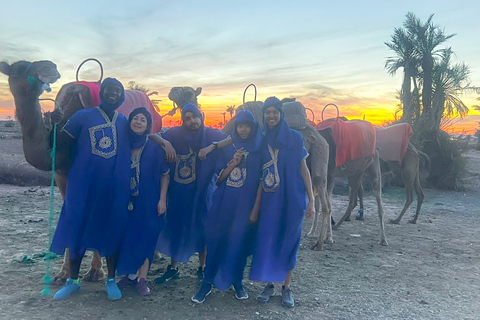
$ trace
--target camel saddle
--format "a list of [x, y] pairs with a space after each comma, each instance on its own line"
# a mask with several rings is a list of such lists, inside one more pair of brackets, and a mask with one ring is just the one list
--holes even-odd
[[342, 166], [344, 164], [349, 161], [356, 160], [375, 155], [376, 137], [374, 126], [370, 122], [359, 120], [350, 120], [346, 121], [339, 119], [335, 119], [333, 120], [326, 120], [318, 124], [315, 128], [319, 131], [330, 130], [336, 145], [336, 167]]
[[[64, 112], [64, 118], [68, 119], [77, 111], [83, 108], [91, 108], [100, 105], [100, 88], [101, 84], [97, 82], [78, 81], [65, 84], [60, 90], [56, 99]], [[138, 90], [125, 90], [125, 102], [116, 110], [119, 112], [127, 117], [127, 118], [134, 109], [138, 107], [146, 107], [152, 117], [152, 133], [160, 132], [162, 127], [162, 118], [156, 111], [147, 95], [143, 92]], [[81, 104], [76, 103], [77, 96], [81, 103]]]
[[395, 161], [401, 163], [404, 157], [408, 147], [409, 139], [413, 131], [409, 123], [400, 123], [388, 127], [382, 128], [375, 127], [376, 133], [376, 145], [379, 149], [379, 155], [382, 160], [389, 161]]

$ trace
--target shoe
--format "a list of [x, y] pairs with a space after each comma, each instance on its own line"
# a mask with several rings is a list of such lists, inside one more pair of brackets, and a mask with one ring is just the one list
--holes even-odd
[[77, 294], [80, 293], [80, 288], [81, 290], [80, 284], [74, 283], [72, 278], [68, 278], [66, 281], [65, 286], [57, 292], [55, 294], [53, 298], [56, 299], [60, 300], [64, 300], [66, 299], [73, 294]]
[[261, 293], [257, 295], [257, 301], [263, 302], [265, 303], [269, 301], [270, 297], [272, 297], [274, 294], [274, 285], [266, 285], [264, 289]]
[[150, 290], [147, 285], [146, 280], [143, 278], [142, 278], [135, 284], [138, 293], [143, 296], [147, 296], [150, 295]]
[[294, 305], [294, 301], [290, 287], [288, 287], [282, 286], [282, 305], [288, 308], [292, 308]]
[[117, 285], [115, 278], [107, 278], [106, 285], [106, 289], [108, 297], [108, 300], [114, 301], [112, 300], [118, 300], [122, 298], [121, 292], [118, 286]]
[[212, 285], [209, 283], [204, 282], [201, 287], [199, 291], [193, 296], [192, 296], [191, 300], [196, 303], [200, 304], [204, 302], [207, 296], [211, 293], [212, 289]]
[[235, 298], [239, 300], [244, 300], [249, 298], [249, 296], [243, 285], [243, 283], [238, 284], [240, 285], [234, 285], [235, 291], [236, 291]]
[[137, 282], [137, 279], [132, 280], [127, 276], [123, 276], [117, 283], [117, 285], [119, 289], [123, 289], [129, 287], [135, 286]]
[[180, 273], [178, 268], [172, 268], [171, 265], [168, 265], [167, 270], [163, 275], [154, 279], [154, 282], [157, 284], [162, 284], [170, 280], [174, 279], [178, 279]]
[[204, 278], [204, 268], [200, 267], [199, 267], [196, 274], [197, 274], [197, 277], [200, 282], [202, 282]]

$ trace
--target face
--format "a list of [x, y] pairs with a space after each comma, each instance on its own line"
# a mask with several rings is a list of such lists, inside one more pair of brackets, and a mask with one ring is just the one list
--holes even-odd
[[273, 128], [274, 127], [279, 123], [281, 115], [280, 111], [275, 108], [276, 107], [271, 106], [266, 109], [264, 113], [264, 117], [265, 121], [269, 128]]
[[133, 132], [139, 135], [141, 135], [145, 133], [147, 129], [148, 125], [147, 118], [141, 112], [133, 117], [130, 123], [130, 127]]
[[236, 131], [239, 136], [243, 139], [246, 139], [249, 135], [251, 131], [251, 126], [248, 124], [238, 124], [236, 128]]
[[119, 100], [122, 93], [122, 89], [118, 86], [109, 84], [105, 88], [103, 92], [103, 97], [107, 103], [111, 105], [115, 105], [118, 101]]
[[201, 125], [201, 120], [198, 116], [191, 112], [186, 112], [184, 116], [182, 118], [183, 123], [189, 130], [193, 132], [197, 132]]

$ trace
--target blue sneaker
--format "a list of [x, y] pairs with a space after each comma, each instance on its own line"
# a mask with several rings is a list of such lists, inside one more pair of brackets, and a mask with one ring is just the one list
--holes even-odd
[[80, 284], [78, 284], [74, 283], [72, 278], [68, 278], [64, 287], [57, 292], [55, 294], [53, 298], [59, 300], [63, 300], [67, 299], [70, 295], [80, 293], [80, 288], [81, 290]]
[[200, 304], [204, 302], [207, 296], [211, 293], [212, 289], [212, 284], [204, 282], [203, 282], [201, 287], [199, 291], [193, 296], [192, 296], [191, 300], [196, 303]]
[[106, 289], [108, 296], [108, 300], [118, 300], [122, 298], [121, 292], [117, 285], [116, 280], [115, 278], [107, 278], [106, 285]]
[[242, 282], [239, 284], [234, 286], [235, 292], [236, 290], [235, 298], [239, 300], [244, 300], [249, 298], [249, 296], [247, 292], [244, 287], [243, 283]]

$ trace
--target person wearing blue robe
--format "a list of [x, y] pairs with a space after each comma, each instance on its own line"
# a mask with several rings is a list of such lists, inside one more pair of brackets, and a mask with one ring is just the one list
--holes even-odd
[[208, 213], [206, 234], [207, 242], [207, 256], [204, 279], [200, 290], [191, 298], [193, 302], [203, 303], [207, 295], [211, 292], [212, 284], [220, 290], [227, 290], [232, 284], [236, 292], [235, 297], [240, 300], [249, 298], [242, 281], [247, 258], [251, 253], [253, 242], [254, 230], [249, 220], [255, 201], [261, 173], [261, 165], [263, 134], [251, 111], [239, 111], [234, 120], [234, 124], [231, 134], [234, 144], [219, 151], [217, 158], [217, 170], [218, 174], [217, 187], [212, 199], [212, 206]]
[[199, 267], [197, 274], [199, 280], [203, 279], [203, 269], [205, 265], [206, 248], [205, 232], [207, 211], [214, 188], [212, 181], [215, 167], [215, 152], [210, 155], [208, 159], [201, 161], [197, 157], [199, 150], [215, 142], [223, 139], [227, 136], [219, 130], [204, 126], [202, 114], [195, 104], [187, 104], [182, 109], [182, 126], [174, 127], [161, 134], [164, 140], [168, 140], [176, 151], [176, 160], [171, 165], [170, 175], [171, 179], [168, 192], [168, 200], [165, 227], [160, 234], [157, 245], [157, 251], [171, 257], [171, 263], [163, 275], [155, 279], [155, 283], [163, 283], [171, 279], [178, 278], [179, 272], [176, 262], [185, 262], [198, 251], [199, 255]]
[[116, 284], [115, 277], [115, 268], [116, 258], [127, 222], [128, 212], [130, 151], [128, 133], [128, 122], [125, 116], [115, 111], [125, 99], [124, 89], [120, 82], [112, 78], [107, 78], [102, 82], [100, 94], [101, 104], [97, 107], [78, 111], [67, 122], [59, 135], [58, 143], [71, 146], [72, 165], [69, 171], [64, 202], [58, 223], [51, 246], [51, 251], [62, 255], [68, 248], [70, 264], [71, 277], [67, 279], [65, 286], [55, 294], [54, 299], [67, 299], [71, 294], [80, 292], [79, 271], [82, 259], [86, 250], [96, 251], [107, 259], [108, 275], [106, 286], [108, 298], [114, 300], [121, 298], [121, 293]]
[[168, 165], [165, 158], [165, 151], [157, 144], [151, 140], [147, 136], [152, 126], [152, 116], [145, 107], [140, 107], [133, 110], [129, 116], [130, 127], [129, 132], [130, 145], [132, 149], [130, 175], [130, 194], [128, 224], [119, 253], [117, 265], [117, 275], [126, 275], [117, 283], [120, 289], [131, 286], [135, 286], [140, 295], [145, 296], [151, 294], [146, 282], [146, 277], [153, 258], [156, 245], [159, 234], [164, 225], [164, 214], [166, 210], [166, 203], [167, 191], [170, 178]]
[[269, 97], [264, 103], [263, 109], [265, 129], [265, 143], [262, 152], [262, 178], [257, 199], [251, 217], [252, 222], [258, 221], [258, 226], [252, 261], [251, 270], [249, 276], [251, 280], [267, 282], [265, 289], [257, 297], [258, 301], [267, 302], [274, 293], [274, 287], [273, 282], [284, 282], [282, 289], [282, 304], [287, 307], [294, 307], [294, 302], [290, 287], [292, 274], [296, 264], [297, 251], [300, 243], [303, 219], [306, 211], [309, 217], [314, 213], [314, 199], [309, 171], [305, 160], [308, 155], [305, 149], [301, 134], [297, 131], [289, 128], [283, 116], [282, 103], [275, 97]]

